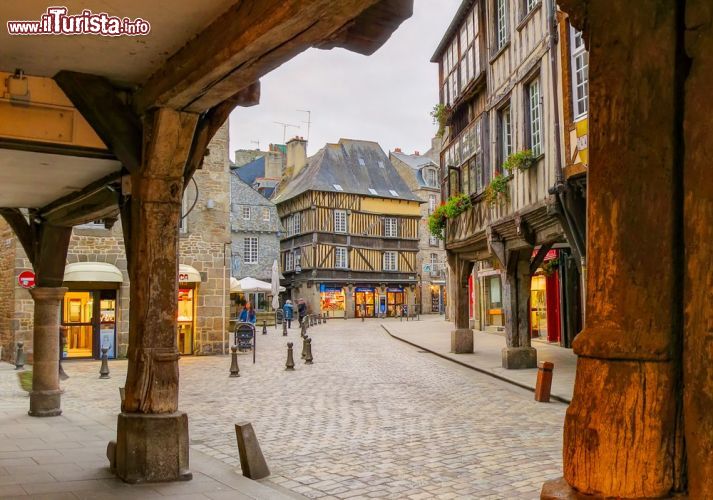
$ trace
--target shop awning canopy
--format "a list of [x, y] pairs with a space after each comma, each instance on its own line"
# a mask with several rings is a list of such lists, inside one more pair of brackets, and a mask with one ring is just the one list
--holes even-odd
[[188, 265], [183, 264], [179, 264], [179, 269], [178, 278], [179, 282], [184, 283], [188, 283], [201, 282], [201, 276], [199, 272], [193, 267]]
[[97, 262], [80, 262], [68, 264], [65, 268], [64, 282], [114, 282], [119, 283], [123, 282], [123, 276], [121, 271], [115, 266], [109, 263]]
[[[271, 283], [263, 281], [250, 277], [243, 278], [239, 280], [231, 277], [231, 293], [240, 293], [238, 292], [250, 293], [259, 292], [272, 293], [272, 287]], [[280, 292], [284, 292], [286, 288], [281, 286], [279, 288]]]

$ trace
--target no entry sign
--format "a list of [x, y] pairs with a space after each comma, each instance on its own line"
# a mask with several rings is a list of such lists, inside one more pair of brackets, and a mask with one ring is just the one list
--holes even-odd
[[19, 274], [18, 279], [18, 283], [21, 287], [29, 289], [35, 287], [35, 276], [34, 272], [30, 271], [24, 271]]

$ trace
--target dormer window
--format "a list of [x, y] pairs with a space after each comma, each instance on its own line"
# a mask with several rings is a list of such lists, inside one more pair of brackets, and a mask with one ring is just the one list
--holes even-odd
[[425, 184], [430, 187], [437, 187], [438, 185], [437, 172], [435, 168], [427, 168], [423, 170], [423, 176]]
[[343, 191], [343, 189], [341, 185], [337, 184], [333, 184], [334, 189], [337, 191]]
[[373, 195], [377, 195], [378, 194], [376, 190], [372, 188], [368, 188], [369, 192]]
[[395, 190], [389, 190], [390, 194], [395, 197], [399, 197], [398, 191], [397, 193]]
[[361, 166], [365, 166], [365, 162], [363, 158], [358, 158], [358, 161]]

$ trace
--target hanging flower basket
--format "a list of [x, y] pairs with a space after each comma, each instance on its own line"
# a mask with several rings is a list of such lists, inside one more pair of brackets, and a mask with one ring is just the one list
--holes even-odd
[[509, 200], [508, 182], [508, 178], [500, 174], [493, 177], [490, 183], [486, 188], [484, 192], [484, 197], [487, 203], [492, 206]]
[[444, 231], [448, 220], [458, 216], [472, 206], [470, 197], [464, 194], [452, 197], [446, 202], [437, 207], [429, 217], [428, 222], [429, 230], [432, 235], [442, 240], [444, 239]]
[[515, 170], [523, 171], [527, 170], [536, 164], [536, 159], [532, 151], [528, 149], [510, 155], [503, 164], [502, 166], [505, 171], [511, 172]]

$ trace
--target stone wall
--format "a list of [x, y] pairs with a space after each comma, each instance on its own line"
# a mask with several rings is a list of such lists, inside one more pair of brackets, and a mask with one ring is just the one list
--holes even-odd
[[11, 229], [4, 219], [0, 217], [0, 351], [1, 349], [0, 358], [4, 361], [10, 361], [14, 360], [15, 331], [13, 314], [15, 295], [15, 247], [17, 242]]

